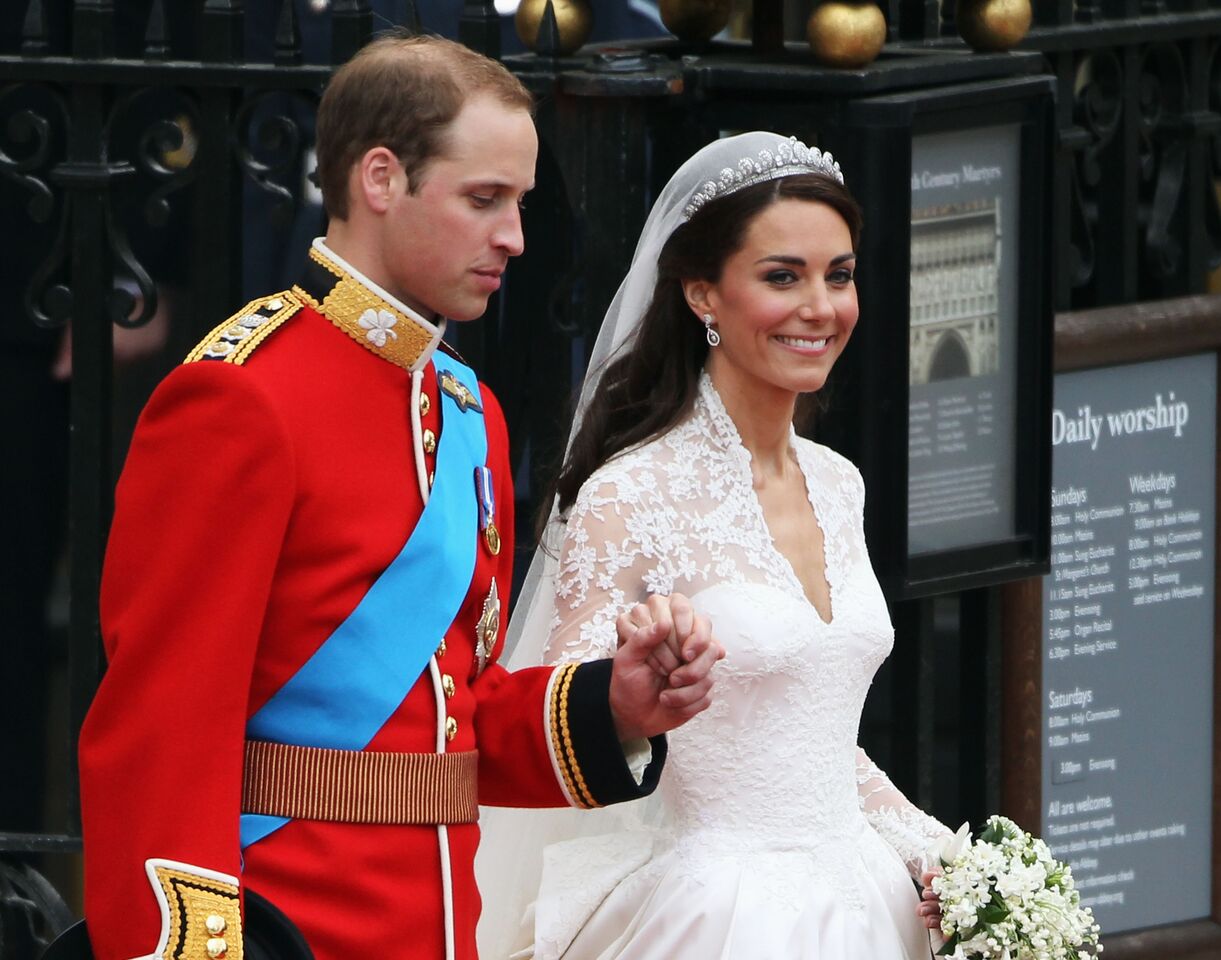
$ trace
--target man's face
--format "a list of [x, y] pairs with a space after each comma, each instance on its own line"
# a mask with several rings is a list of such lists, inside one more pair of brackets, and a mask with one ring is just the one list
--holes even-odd
[[470, 98], [449, 126], [446, 148], [423, 169], [414, 194], [405, 191], [403, 178], [396, 175], [387, 213], [381, 220], [381, 255], [389, 291], [428, 318], [434, 313], [459, 321], [475, 319], [485, 312], [489, 296], [498, 289], [509, 258], [521, 254], [524, 247], [520, 214], [521, 199], [533, 186], [538, 143], [532, 120], [526, 110], [510, 107], [486, 94]]

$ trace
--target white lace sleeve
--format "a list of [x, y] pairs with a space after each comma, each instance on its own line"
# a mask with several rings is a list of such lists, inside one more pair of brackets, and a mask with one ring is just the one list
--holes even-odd
[[637, 470], [615, 470], [613, 464], [595, 474], [581, 490], [569, 513], [557, 572], [555, 596], [556, 611], [544, 653], [544, 661], [551, 663], [612, 657], [617, 648], [616, 621], [619, 615], [652, 593], [666, 595], [674, 591], [674, 576], [669, 572], [671, 548], [660, 515], [670, 512], [654, 486]]
[[878, 768], [863, 750], [857, 749], [857, 776], [859, 803], [869, 822], [883, 839], [899, 854], [913, 878], [919, 879], [924, 854], [938, 838], [953, 833], [947, 827], [915, 806], [893, 784], [884, 772]]

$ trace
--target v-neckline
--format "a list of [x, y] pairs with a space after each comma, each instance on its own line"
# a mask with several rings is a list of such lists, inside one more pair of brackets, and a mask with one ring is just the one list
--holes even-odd
[[810, 609], [814, 616], [822, 626], [829, 628], [836, 622], [836, 591], [827, 544], [826, 526], [810, 480], [810, 475], [796, 442], [796, 430], [790, 425], [790, 448], [802, 477], [807, 502], [822, 536], [823, 577], [827, 587], [829, 617], [824, 619], [816, 604], [810, 598], [789, 557], [778, 547], [769, 525], [762, 503], [754, 487], [750, 466], [752, 458], [708, 373], [704, 371], [701, 377], [701, 385], [713, 424], [723, 434], [722, 439], [741, 455], [737, 458], [755, 516], [776, 564], [795, 593]]

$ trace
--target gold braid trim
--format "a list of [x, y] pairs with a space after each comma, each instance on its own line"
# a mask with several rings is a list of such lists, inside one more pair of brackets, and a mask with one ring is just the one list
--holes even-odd
[[549, 703], [549, 722], [552, 751], [564, 782], [567, 793], [576, 806], [586, 807], [578, 793], [569, 770], [563, 746], [563, 737], [558, 724], [559, 711], [558, 704], [562, 681], [575, 665], [567, 664], [557, 669], [552, 681]]
[[240, 311], [212, 330], [187, 356], [183, 362], [217, 361], [241, 366], [254, 350], [288, 319], [301, 309], [302, 301], [293, 291], [284, 291], [250, 302]]
[[589, 808], [599, 806], [584, 780], [572, 742], [568, 721], [568, 698], [573, 675], [581, 664], [571, 662], [560, 669], [552, 687], [550, 723], [553, 749], [558, 759], [569, 793], [582, 808]]
[[407, 370], [413, 369], [438, 337], [436, 331], [428, 329], [381, 297], [315, 248], [310, 248], [309, 257], [335, 277], [337, 281], [320, 302], [299, 287], [294, 287], [294, 293], [305, 298], [311, 306], [352, 339], [371, 352]]
[[174, 867], [155, 864], [153, 871], [164, 895], [168, 909], [168, 937], [164, 949], [164, 958], [170, 960], [243, 960], [242, 924], [238, 888], [234, 885]]

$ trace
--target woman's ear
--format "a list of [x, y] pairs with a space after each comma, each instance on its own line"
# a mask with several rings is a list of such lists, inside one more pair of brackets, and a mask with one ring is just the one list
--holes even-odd
[[697, 318], [701, 318], [705, 313], [714, 312], [709, 299], [711, 285], [706, 280], [681, 280], [684, 296], [691, 310]]
[[389, 208], [392, 199], [396, 192], [407, 190], [406, 175], [395, 154], [384, 146], [376, 146], [367, 151], [356, 164], [356, 191], [370, 210], [377, 213], [385, 213]]

